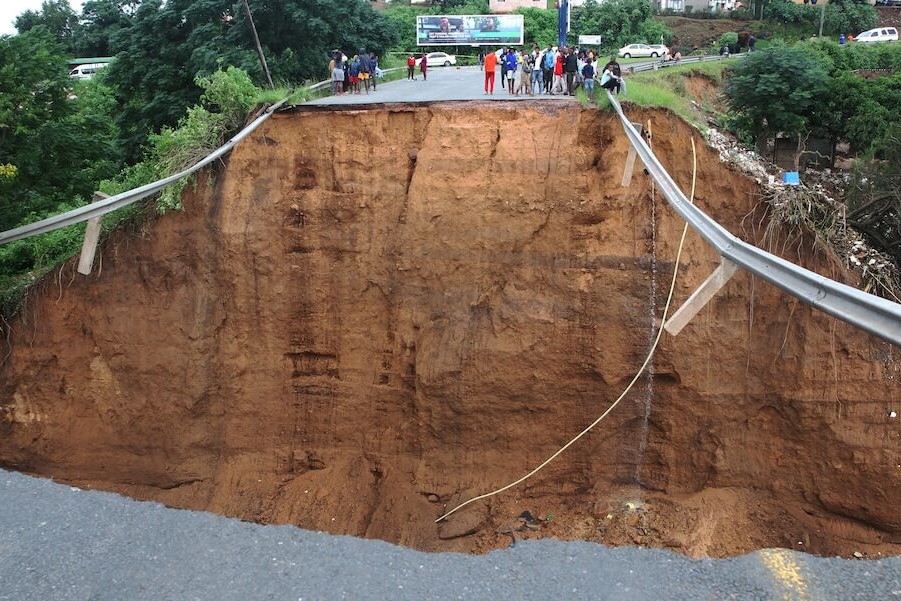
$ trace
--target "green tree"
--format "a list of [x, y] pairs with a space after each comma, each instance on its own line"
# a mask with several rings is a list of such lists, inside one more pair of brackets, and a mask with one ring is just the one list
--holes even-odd
[[522, 14], [524, 18], [524, 40], [525, 44], [530, 45], [536, 43], [543, 48], [549, 44], [556, 45], [558, 32], [558, 20], [557, 11], [538, 8], [520, 8], [513, 12], [518, 14]]
[[[262, 70], [257, 58], [241, 2], [215, 0], [144, 0], [131, 18], [131, 24], [112, 36], [111, 43], [118, 51], [116, 60], [109, 69], [109, 81], [119, 88], [121, 112], [118, 120], [129, 160], [136, 160], [149, 132], [159, 132], [163, 126], [174, 126], [186, 108], [196, 103], [200, 94], [194, 78], [208, 75], [221, 68], [235, 66], [249, 73], [255, 81], [263, 81]], [[291, 82], [325, 77], [329, 52], [337, 47], [350, 55], [360, 48], [381, 52], [397, 43], [398, 35], [388, 15], [376, 11], [364, 0], [333, 2], [329, 0], [250, 0], [249, 4], [269, 66], [275, 78]]]
[[75, 54], [82, 57], [103, 56], [112, 56], [117, 50], [112, 42], [122, 29], [126, 29], [131, 26], [133, 16], [140, 2], [136, 0], [89, 0], [84, 4], [80, 20], [73, 33], [72, 47]]
[[416, 47], [416, 16], [428, 13], [421, 8], [405, 5], [393, 5], [389, 6], [385, 13], [391, 21], [392, 26], [397, 33], [400, 48], [404, 50], [408, 50]]
[[643, 42], [655, 44], [668, 41], [673, 34], [661, 24], [652, 21], [653, 11], [651, 5], [647, 0], [607, 0], [601, 4], [596, 0], [587, 0], [583, 6], [573, 8], [571, 28], [573, 35], [601, 35], [604, 49], [613, 49], [629, 43]]
[[36, 144], [45, 139], [40, 130], [70, 115], [74, 109], [67, 99], [66, 88], [70, 83], [67, 73], [64, 47], [43, 27], [37, 27], [20, 35], [0, 37], [0, 163], [16, 166], [16, 177], [5, 186], [4, 193], [0, 198], [0, 231], [16, 225], [31, 209], [30, 200], [39, 200], [40, 190], [46, 189], [43, 170], [43, 154]]
[[67, 49], [71, 49], [71, 44], [74, 30], [78, 23], [78, 17], [69, 4], [68, 0], [44, 0], [40, 11], [26, 11], [17, 17], [15, 21], [15, 27], [20, 34], [30, 31], [38, 27], [43, 27], [54, 36], [57, 41], [65, 45]]
[[878, 15], [874, 7], [869, 4], [860, 0], [831, 0], [826, 8], [824, 28], [826, 32], [835, 34], [844, 33], [850, 33], [855, 34], [862, 31], [876, 27], [878, 23]]
[[810, 117], [826, 90], [828, 77], [827, 61], [801, 47], [773, 47], [750, 54], [732, 68], [723, 90], [730, 107], [748, 120], [759, 143], [779, 132], [796, 135], [807, 130], [810, 123]]

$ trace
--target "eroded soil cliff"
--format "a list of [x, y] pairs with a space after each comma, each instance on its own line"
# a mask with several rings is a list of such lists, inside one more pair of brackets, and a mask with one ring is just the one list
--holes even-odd
[[[901, 548], [901, 440], [898, 371], [892, 347], [820, 313], [741, 271], [677, 338], [665, 336], [649, 373], [606, 421], [538, 476], [499, 497], [472, 505], [441, 525], [432, 523], [447, 506], [505, 484], [530, 470], [600, 414], [621, 391], [647, 353], [666, 294], [682, 226], [639, 168], [630, 188], [619, 187], [628, 144], [612, 115], [567, 104], [461, 105], [279, 114], [235, 150], [212, 184], [204, 183], [185, 199], [186, 211], [159, 219], [143, 238], [121, 234], [102, 248], [102, 272], [70, 281], [71, 265], [33, 296], [11, 335], [11, 353], [0, 371], [0, 462], [7, 467], [177, 506], [386, 540], [429, 550], [485, 551], [520, 537], [549, 536], [668, 547], [693, 555], [730, 555], [765, 546], [787, 546], [819, 553], [898, 553]], [[697, 203], [733, 232], [753, 241], [761, 228], [754, 184], [731, 172], [700, 144]], [[690, 128], [668, 114], [632, 112], [636, 121], [651, 121], [654, 149], [686, 191], [691, 179]], [[689, 232], [676, 291], [678, 306], [717, 265], [717, 258], [695, 234]], [[834, 278], [847, 276], [804, 241], [784, 246], [786, 257]]]

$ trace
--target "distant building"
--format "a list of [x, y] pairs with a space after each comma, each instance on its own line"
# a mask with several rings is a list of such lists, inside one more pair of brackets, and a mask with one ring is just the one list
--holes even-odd
[[489, 0], [489, 11], [492, 13], [510, 13], [519, 8], [539, 8], [546, 9], [548, 5], [547, 0]]
[[[737, 0], [657, 0], [654, 2], [659, 10], [666, 10], [682, 12], [727, 12], [739, 7], [743, 4]], [[804, 0], [793, 0], [801, 3]]]

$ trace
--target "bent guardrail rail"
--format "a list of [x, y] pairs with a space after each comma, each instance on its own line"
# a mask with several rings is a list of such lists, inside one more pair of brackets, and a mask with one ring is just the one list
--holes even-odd
[[897, 346], [901, 346], [901, 305], [822, 276], [769, 253], [734, 236], [717, 222], [690, 202], [657, 159], [642, 137], [629, 122], [616, 98], [608, 90], [608, 96], [633, 147], [672, 208], [723, 257], [808, 304]]
[[0, 245], [51, 231], [103, 215], [147, 197], [182, 178], [192, 174], [228, 153], [235, 145], [253, 132], [277, 110], [287, 102], [287, 98], [267, 108], [264, 113], [224, 144], [208, 156], [187, 169], [163, 179], [82, 207], [4, 232], [0, 232]]

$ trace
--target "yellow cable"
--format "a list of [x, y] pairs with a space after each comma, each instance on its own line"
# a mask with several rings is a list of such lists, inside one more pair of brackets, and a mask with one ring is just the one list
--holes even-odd
[[[435, 524], [442, 521], [460, 509], [476, 501], [491, 497], [507, 490], [525, 481], [537, 473], [601, 422], [621, 401], [628, 393], [637, 381], [649, 363], [655, 351], [662, 336], [663, 329], [672, 299], [678, 271], [679, 263], [689, 225], [686, 223], [683, 230], [675, 262], [673, 275], [666, 304], [663, 311], [660, 328], [645, 360], [629, 384], [616, 400], [592, 423], [538, 466], [522, 477], [498, 489], [472, 498], [462, 503], [435, 520]], [[690, 201], [693, 203], [696, 182], [697, 160], [694, 139], [692, 136], [691, 141], [693, 153], [693, 171]]]

